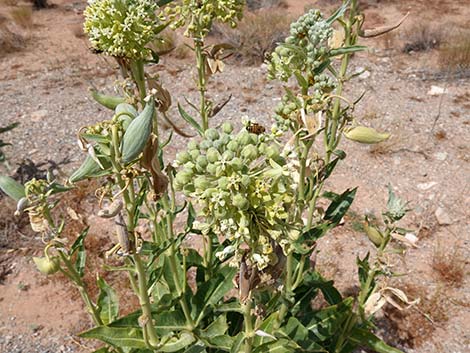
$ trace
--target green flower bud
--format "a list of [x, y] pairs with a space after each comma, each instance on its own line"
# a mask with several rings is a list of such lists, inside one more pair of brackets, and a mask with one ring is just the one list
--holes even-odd
[[185, 184], [183, 188], [183, 193], [187, 196], [191, 196], [189, 195], [195, 191], [195, 188], [193, 184], [189, 183]]
[[219, 151], [216, 148], [212, 147], [208, 149], [206, 156], [207, 156], [207, 160], [211, 163], [213, 163], [219, 160], [220, 160], [221, 156]]
[[222, 131], [227, 134], [231, 134], [233, 130], [233, 125], [231, 123], [227, 122], [225, 122], [222, 126]]
[[244, 147], [241, 153], [242, 157], [250, 161], [255, 160], [258, 156], [258, 151], [255, 145], [248, 145]]
[[234, 158], [235, 154], [232, 151], [228, 150], [223, 153], [222, 158], [226, 161], [230, 161]]
[[266, 153], [268, 146], [267, 147], [266, 143], [262, 143], [258, 146], [258, 150], [261, 155], [267, 154]]
[[231, 151], [236, 152], [238, 149], [239, 145], [237, 141], [234, 140], [230, 141], [227, 145], [227, 149]]
[[191, 171], [187, 170], [183, 170], [183, 171], [178, 172], [175, 177], [176, 182], [182, 185], [184, 185], [190, 182], [193, 176], [193, 174]]
[[201, 190], [205, 190], [209, 188], [211, 184], [209, 180], [204, 176], [199, 176], [194, 180], [194, 184], [195, 188]]
[[217, 140], [219, 138], [219, 134], [217, 130], [213, 128], [210, 128], [206, 130], [204, 135], [205, 135], [206, 138], [213, 141]]
[[218, 186], [223, 189], [226, 189], [228, 187], [229, 181], [227, 177], [225, 176], [221, 176], [223, 177], [219, 178], [218, 182]]
[[244, 162], [240, 158], [236, 157], [232, 159], [232, 160], [229, 164], [233, 169], [234, 171], [238, 171], [242, 170], [243, 166], [244, 166]]
[[189, 153], [192, 159], [192, 160], [196, 160], [199, 155], [200, 155], [200, 151], [196, 149], [192, 150]]
[[239, 133], [236, 138], [237, 142], [242, 146], [245, 146], [252, 143], [251, 136], [249, 135], [251, 134], [246, 131], [243, 131]]
[[197, 159], [196, 162], [197, 166], [198, 166], [203, 169], [207, 167], [208, 163], [207, 157], [205, 156], [200, 155]]
[[225, 174], [225, 169], [221, 166], [217, 166], [216, 169], [216, 174], [215, 172], [216, 177], [220, 177]]
[[208, 173], [210, 173], [212, 175], [216, 175], [217, 166], [215, 164], [209, 163], [211, 164], [208, 164], [206, 169]]
[[246, 211], [249, 207], [249, 203], [247, 199], [242, 195], [240, 194], [236, 194], [232, 199], [232, 204], [239, 209], [242, 210]]
[[191, 157], [189, 153], [186, 151], [182, 151], [184, 152], [179, 152], [176, 156], [176, 160], [181, 164], [183, 164], [189, 161], [190, 161]]
[[213, 196], [214, 194], [218, 192], [219, 191], [215, 188], [210, 188], [204, 191], [202, 196], [205, 198], [209, 198]]
[[243, 175], [241, 179], [241, 182], [244, 187], [248, 187], [251, 182], [251, 177], [250, 177], [247, 175]]
[[278, 147], [276, 145], [272, 145], [267, 148], [265, 153], [267, 157], [272, 159], [276, 159], [280, 156], [280, 152]]
[[194, 141], [190, 141], [187, 146], [187, 148], [189, 151], [199, 149], [198, 147], [198, 143]]
[[196, 165], [192, 162], [190, 161], [184, 164], [184, 169], [191, 172], [194, 170], [195, 166]]
[[227, 134], [223, 133], [220, 137], [218, 141], [222, 142], [221, 143], [221, 144], [226, 145], [230, 142], [231, 136]]
[[212, 141], [206, 140], [205, 140], [200, 143], [200, 149], [202, 150], [206, 150], [213, 146]]
[[222, 151], [224, 146], [224, 145], [221, 140], [217, 140], [213, 142], [213, 147], [217, 149], [218, 151]]
[[48, 275], [56, 273], [59, 270], [60, 266], [60, 259], [57, 257], [50, 257], [52, 258], [44, 257], [33, 257], [33, 260], [36, 265], [36, 266], [41, 273]]

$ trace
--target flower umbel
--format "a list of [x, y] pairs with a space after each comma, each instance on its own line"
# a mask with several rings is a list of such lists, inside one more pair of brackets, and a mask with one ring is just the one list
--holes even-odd
[[96, 0], [89, 1], [89, 5], [84, 12], [85, 17], [84, 30], [88, 35], [93, 48], [115, 57], [124, 57], [134, 59], [140, 59], [149, 55], [149, 49], [145, 48], [147, 44], [155, 38], [158, 32], [158, 26], [159, 20], [156, 13], [157, 7], [155, 1], [149, 0]]
[[[280, 155], [278, 142], [270, 135], [257, 135], [244, 130], [235, 135], [230, 124], [226, 123], [222, 128], [223, 133], [215, 129], [208, 129], [203, 140], [198, 143], [190, 143], [187, 150], [177, 155], [177, 160], [182, 169], [175, 175], [176, 187], [187, 195], [196, 199], [202, 207], [201, 212], [212, 231], [229, 239], [236, 248], [235, 253], [240, 252], [240, 245], [246, 243], [252, 250], [250, 261], [257, 264], [259, 271], [276, 262], [272, 242], [279, 244], [288, 253], [289, 241], [281, 242], [282, 238], [288, 241], [291, 231], [287, 229], [289, 210], [295, 198], [294, 180], [285, 158]], [[223, 251], [224, 256], [234, 251]]]

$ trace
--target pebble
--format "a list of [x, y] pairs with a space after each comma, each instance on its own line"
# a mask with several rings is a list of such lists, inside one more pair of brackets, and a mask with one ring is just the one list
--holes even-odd
[[447, 159], [448, 153], [446, 152], [438, 152], [434, 154], [434, 156], [437, 160], [441, 161], [445, 161]]
[[435, 216], [439, 225], [448, 225], [452, 224], [452, 221], [449, 214], [448, 214], [446, 210], [441, 207], [438, 207], [435, 212]]
[[446, 91], [444, 88], [437, 86], [431, 86], [431, 88], [427, 93], [428, 95], [433, 96], [438, 96], [443, 94], [447, 92]]
[[421, 183], [417, 185], [417, 188], [424, 191], [430, 189], [439, 183], [433, 181], [431, 182], [425, 183]]
[[46, 118], [48, 114], [48, 111], [46, 110], [39, 110], [32, 112], [30, 115], [30, 120], [34, 122], [38, 122]]

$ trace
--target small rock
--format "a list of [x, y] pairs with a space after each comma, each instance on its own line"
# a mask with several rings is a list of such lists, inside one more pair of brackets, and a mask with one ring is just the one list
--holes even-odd
[[36, 122], [38, 122], [46, 118], [48, 114], [48, 111], [46, 110], [37, 110], [39, 111], [32, 112], [30, 115], [30, 117], [31, 121]]
[[452, 224], [452, 221], [449, 215], [446, 210], [441, 207], [438, 207], [435, 212], [435, 216], [437, 220], [439, 225], [448, 225]]
[[437, 160], [442, 161], [446, 160], [446, 159], [448, 155], [448, 153], [446, 152], [439, 152], [434, 155]]
[[445, 93], [446, 93], [446, 89], [443, 88], [438, 86], [431, 86], [431, 88], [427, 93], [428, 95], [435, 96], [441, 95]]
[[433, 181], [431, 182], [425, 183], [421, 183], [417, 185], [417, 188], [424, 191], [429, 189], [433, 187], [439, 183]]

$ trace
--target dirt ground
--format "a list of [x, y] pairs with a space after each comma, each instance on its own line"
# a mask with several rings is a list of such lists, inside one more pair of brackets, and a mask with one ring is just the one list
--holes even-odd
[[[415, 247], [405, 247], [404, 255], [390, 255], [396, 271], [404, 275], [391, 279], [390, 285], [404, 290], [412, 299], [420, 298], [420, 304], [401, 313], [387, 306], [378, 317], [378, 333], [391, 344], [412, 353], [470, 353], [470, 283], [469, 279], [470, 217], [470, 73], [449, 73], [438, 61], [437, 50], [403, 52], [403, 48], [419, 24], [431, 23], [445, 35], [460, 28], [470, 30], [470, 5], [468, 0], [456, 1], [419, 0], [413, 1], [361, 1], [366, 8], [366, 29], [394, 22], [410, 11], [409, 17], [400, 29], [384, 38], [364, 40], [370, 52], [353, 57], [353, 71], [363, 72], [347, 92], [353, 98], [366, 91], [365, 97], [356, 109], [357, 120], [392, 134], [392, 139], [379, 146], [367, 147], [345, 142], [343, 146], [349, 157], [339, 168], [327, 187], [339, 192], [348, 187], [358, 186], [357, 198], [344, 224], [322, 240], [317, 264], [324, 275], [333, 278], [343, 291], [353, 291], [356, 281], [356, 255], [364, 256], [371, 248], [366, 237], [360, 230], [360, 222], [364, 215], [379, 216], [386, 202], [388, 183], [402, 197], [410, 201], [411, 212], [402, 225], [413, 230], [418, 239]], [[109, 92], [118, 76], [112, 60], [91, 53], [86, 40], [80, 32], [85, 1], [53, 0], [54, 7], [33, 13], [34, 26], [22, 32], [29, 40], [22, 51], [0, 56], [0, 126], [19, 121], [21, 125], [6, 136], [15, 146], [7, 150], [13, 170], [25, 157], [35, 162], [71, 160], [61, 168], [68, 173], [83, 157], [76, 145], [75, 134], [79, 127], [107, 117], [106, 112], [93, 102], [87, 93], [88, 86]], [[94, 347], [93, 343], [80, 340], [74, 335], [92, 325], [75, 290], [60, 275], [46, 278], [35, 270], [31, 257], [41, 253], [41, 242], [30, 230], [26, 220], [13, 218], [14, 205], [3, 197], [0, 201], [0, 352], [89, 352]], [[248, 67], [232, 63], [210, 83], [209, 91], [215, 101], [221, 101], [232, 92], [234, 97], [214, 120], [214, 126], [227, 119], [236, 122], [245, 115], [267, 125], [282, 93], [282, 86], [266, 80], [265, 66]], [[190, 58], [182, 59], [168, 57], [151, 69], [159, 74], [176, 101], [184, 102], [183, 96], [196, 99]], [[90, 283], [103, 264], [103, 252], [109, 248], [107, 225], [92, 216], [75, 223], [77, 231], [85, 223], [91, 226], [87, 247], [92, 250]], [[79, 214], [94, 213], [96, 200], [89, 195], [94, 185], [86, 185], [66, 200]], [[292, 1], [284, 11], [300, 15], [306, 6], [317, 6], [328, 12], [337, 1]], [[124, 289], [122, 300], [125, 311], [131, 310], [137, 302], [126, 290], [126, 279], [109, 274], [106, 279]], [[188, 142], [178, 137], [174, 142], [171, 153]], [[173, 119], [183, 126], [181, 119], [173, 111]], [[10, 7], [2, 6], [0, 13], [8, 13]], [[434, 85], [442, 92], [430, 94]]]

